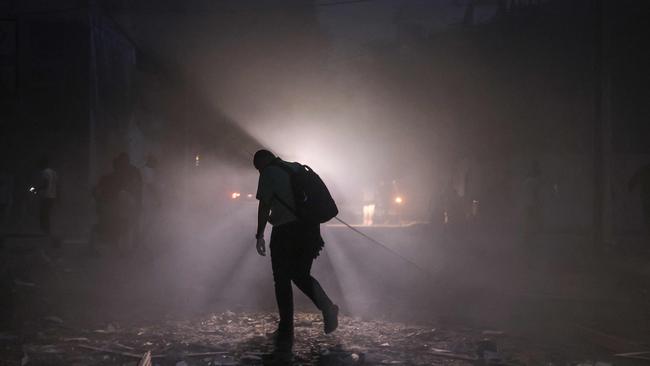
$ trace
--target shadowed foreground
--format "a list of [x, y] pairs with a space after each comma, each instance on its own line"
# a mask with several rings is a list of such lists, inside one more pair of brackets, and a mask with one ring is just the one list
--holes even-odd
[[[151, 351], [153, 365], [234, 365], [257, 364], [344, 365], [405, 364], [407, 365], [526, 364], [569, 364], [578, 359], [578, 349], [556, 348], [540, 344], [524, 345], [525, 341], [498, 331], [466, 328], [447, 329], [428, 324], [413, 325], [386, 321], [342, 317], [339, 329], [331, 335], [323, 335], [321, 316], [313, 313], [297, 313], [294, 352], [276, 349], [268, 333], [274, 329], [277, 320], [275, 314], [226, 312], [183, 321], [167, 320], [150, 326], [122, 327], [118, 324], [109, 324], [101, 329], [72, 329], [55, 316], [43, 320], [38, 332], [23, 339], [3, 335], [1, 357], [4, 365], [137, 365], [144, 352]], [[499, 352], [490, 352], [491, 346], [496, 346]], [[479, 359], [479, 355], [485, 356], [484, 360]]]

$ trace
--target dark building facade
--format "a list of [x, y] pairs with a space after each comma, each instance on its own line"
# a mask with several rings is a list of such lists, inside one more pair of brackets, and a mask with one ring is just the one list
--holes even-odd
[[138, 107], [135, 91], [138, 71], [136, 47], [111, 19], [97, 7], [87, 2], [57, 2], [56, 6], [43, 2], [16, 2], [2, 7], [3, 31], [15, 40], [3, 47], [3, 54], [9, 54], [2, 61], [3, 79], [2, 168], [11, 176], [13, 193], [11, 214], [4, 224], [6, 231], [24, 232], [34, 230], [32, 210], [35, 203], [27, 190], [35, 174], [35, 162], [46, 155], [59, 176], [61, 198], [57, 213], [61, 234], [72, 236], [84, 235], [89, 225], [89, 215], [92, 211], [91, 190], [98, 176], [109, 169], [112, 158], [121, 151], [131, 152], [135, 143], [144, 139], [134, 118]]
[[[94, 210], [91, 191], [99, 176], [110, 171], [113, 158], [121, 152], [128, 152], [135, 167], [142, 168], [150, 155], [160, 161], [160, 169], [167, 172], [167, 185], [174, 200], [188, 200], [190, 185], [187, 180], [196, 175], [196, 157], [202, 159], [201, 169], [207, 169], [217, 158], [235, 164], [247, 164], [249, 157], [246, 151], [255, 151], [257, 142], [241, 130], [185, 81], [180, 67], [158, 57], [140, 47], [111, 15], [111, 2], [77, 1], [58, 1], [54, 3], [34, 0], [6, 2], [0, 8], [0, 92], [2, 96], [1, 152], [2, 171], [11, 177], [11, 212], [1, 225], [3, 231], [20, 232], [35, 230], [34, 199], [27, 191], [35, 173], [35, 163], [41, 156], [48, 156], [53, 167], [59, 174], [61, 197], [55, 220], [62, 235], [82, 239], [87, 236]], [[120, 12], [121, 19], [129, 15]]]

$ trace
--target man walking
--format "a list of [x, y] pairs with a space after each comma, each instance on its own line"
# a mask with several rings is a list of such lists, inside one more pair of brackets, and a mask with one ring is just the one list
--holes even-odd
[[277, 341], [291, 341], [293, 337], [293, 299], [291, 281], [322, 311], [325, 333], [331, 333], [337, 328], [339, 308], [330, 299], [317, 281], [310, 273], [313, 260], [317, 257], [324, 244], [320, 234], [319, 224], [309, 223], [299, 220], [295, 214], [295, 206], [290, 174], [299, 170], [302, 166], [298, 163], [285, 162], [267, 150], [258, 150], [254, 156], [254, 166], [260, 173], [256, 198], [259, 200], [257, 229], [256, 236], [258, 253], [262, 256], [266, 255], [264, 232], [267, 221], [273, 225], [270, 244], [271, 257], [276, 299], [278, 306], [280, 321], [275, 335]]

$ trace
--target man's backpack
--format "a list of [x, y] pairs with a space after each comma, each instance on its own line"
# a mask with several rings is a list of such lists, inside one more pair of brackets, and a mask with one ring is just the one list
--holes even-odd
[[338, 213], [338, 209], [328, 189], [320, 177], [308, 166], [300, 164], [300, 168], [296, 171], [281, 162], [274, 162], [273, 165], [282, 169], [289, 174], [295, 205], [295, 210], [291, 209], [287, 204], [277, 197], [282, 204], [295, 214], [297, 218], [303, 222], [317, 224], [324, 223], [335, 217]]

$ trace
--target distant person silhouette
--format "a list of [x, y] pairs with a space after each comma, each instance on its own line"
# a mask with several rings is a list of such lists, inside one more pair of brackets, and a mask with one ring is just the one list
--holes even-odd
[[123, 219], [126, 220], [126, 226], [127, 234], [124, 243], [127, 249], [131, 249], [139, 244], [140, 234], [140, 222], [142, 211], [142, 202], [143, 182], [141, 174], [138, 168], [131, 164], [129, 155], [123, 151], [116, 158], [114, 164], [114, 173], [119, 195], [118, 199], [120, 207], [123, 211]]
[[35, 188], [35, 192], [39, 199], [39, 225], [40, 229], [50, 240], [52, 245], [56, 247], [59, 246], [59, 241], [51, 236], [51, 218], [52, 212], [58, 193], [58, 174], [49, 166], [49, 161], [45, 156], [38, 161], [39, 174]]
[[138, 216], [142, 207], [142, 187], [143, 183], [141, 174], [138, 168], [131, 164], [129, 155], [123, 151], [115, 158], [114, 165], [114, 174], [116, 175], [117, 183], [121, 190], [128, 192], [131, 195], [134, 202]]
[[93, 196], [95, 200], [98, 221], [93, 230], [93, 236], [91, 240], [91, 246], [95, 250], [94, 246], [99, 239], [108, 241], [115, 245], [122, 254], [133, 247], [139, 223], [139, 218], [142, 205], [142, 180], [138, 169], [129, 163], [129, 156], [125, 153], [120, 153], [112, 162], [113, 170], [100, 178], [93, 190]]
[[628, 188], [631, 191], [635, 190], [637, 186], [640, 186], [640, 196], [643, 210], [644, 222], [647, 233], [650, 234], [650, 164], [646, 164], [637, 171], [634, 175], [629, 182]]
[[142, 212], [140, 232], [141, 236], [139, 240], [143, 244], [149, 245], [153, 243], [155, 235], [158, 231], [159, 220], [162, 206], [162, 194], [163, 180], [164, 176], [159, 173], [158, 161], [155, 156], [148, 154], [145, 164], [141, 169], [142, 175]]
[[319, 224], [308, 224], [298, 219], [294, 213], [295, 207], [290, 175], [285, 169], [297, 171], [301, 164], [283, 161], [267, 150], [258, 150], [254, 156], [254, 166], [260, 173], [256, 198], [259, 200], [257, 229], [256, 236], [258, 253], [262, 256], [266, 255], [264, 232], [268, 220], [273, 226], [270, 243], [271, 257], [276, 299], [280, 318], [278, 328], [274, 334], [278, 342], [290, 342], [293, 338], [293, 321], [294, 313], [291, 281], [316, 305], [323, 315], [325, 333], [331, 333], [337, 328], [339, 308], [330, 299], [317, 281], [310, 274], [313, 261], [318, 255], [324, 244], [320, 234]]

